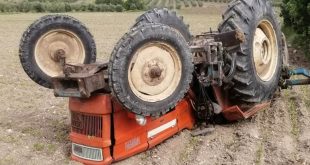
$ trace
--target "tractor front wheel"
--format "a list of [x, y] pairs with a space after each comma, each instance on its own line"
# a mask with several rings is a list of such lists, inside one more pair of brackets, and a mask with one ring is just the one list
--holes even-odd
[[30, 25], [23, 35], [20, 44], [19, 54], [20, 60], [24, 70], [31, 79], [40, 85], [48, 88], [52, 88], [51, 78], [63, 75], [63, 64], [61, 58], [63, 58], [67, 64], [85, 64], [95, 62], [96, 58], [96, 46], [93, 37], [85, 26], [77, 20], [69, 16], [61, 15], [48, 15], [41, 18]]
[[182, 99], [188, 90], [192, 79], [193, 66], [191, 53], [186, 41], [182, 35], [174, 29], [166, 25], [160, 24], [143, 24], [132, 29], [129, 33], [125, 34], [116, 46], [111, 56], [109, 66], [109, 82], [112, 93], [121, 104], [133, 113], [145, 116], [159, 116], [166, 113], [171, 109], [175, 107], [178, 102]]

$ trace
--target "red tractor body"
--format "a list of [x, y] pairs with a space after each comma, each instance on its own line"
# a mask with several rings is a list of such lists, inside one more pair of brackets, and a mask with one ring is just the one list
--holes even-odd
[[71, 116], [71, 128], [70, 139], [72, 142], [72, 159], [81, 162], [85, 164], [102, 165], [110, 164], [112, 162], [124, 159], [153, 147], [158, 144], [184, 129], [192, 129], [195, 123], [195, 119], [192, 106], [189, 98], [185, 98], [176, 106], [174, 110], [159, 118], [154, 118], [148, 117], [146, 123], [143, 127], [137, 123], [135, 119], [135, 115], [123, 109], [117, 102], [112, 100], [109, 95], [96, 95], [86, 99], [70, 98], [69, 105]]
[[[109, 94], [100, 94], [92, 96], [88, 99], [70, 98], [69, 105], [71, 116], [71, 128], [70, 139], [72, 142], [72, 159], [86, 164], [95, 165], [102, 165], [111, 164], [112, 162], [122, 160], [136, 154], [147, 150], [151, 148], [176, 134], [184, 129], [192, 129], [195, 125], [195, 119], [193, 105], [193, 95], [185, 97], [173, 110], [163, 116], [157, 118], [147, 117], [145, 126], [137, 123], [135, 114], [127, 111], [116, 101], [113, 100]], [[268, 107], [270, 103], [264, 103], [256, 105], [246, 110], [245, 114], [238, 106], [232, 105], [222, 96], [223, 92], [218, 92], [219, 88], [214, 88], [215, 95], [223, 111], [225, 118], [231, 121], [250, 117], [258, 111]]]

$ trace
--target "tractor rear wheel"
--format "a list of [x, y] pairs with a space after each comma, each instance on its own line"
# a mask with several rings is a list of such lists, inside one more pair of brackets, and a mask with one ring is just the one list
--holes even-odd
[[123, 36], [116, 46], [111, 56], [109, 64], [109, 82], [112, 93], [119, 102], [131, 112], [145, 116], [159, 116], [166, 113], [171, 109], [175, 107], [178, 102], [182, 99], [188, 90], [192, 79], [193, 66], [191, 53], [188, 44], [182, 35], [174, 29], [166, 25], [160, 24], [143, 24], [134, 28], [128, 33]]
[[271, 98], [278, 85], [283, 62], [282, 51], [281, 30], [272, 6], [271, 2], [267, 0], [235, 0], [229, 4], [229, 7], [223, 16], [223, 21], [219, 27], [219, 32], [225, 32], [233, 30], [239, 30], [244, 32], [246, 39], [246, 41], [239, 46], [236, 59], [236, 70], [232, 80], [233, 81], [233, 85], [230, 91], [236, 100], [249, 103], [258, 103], [267, 100]]
[[96, 59], [96, 46], [93, 37], [85, 26], [77, 20], [69, 16], [61, 15], [48, 15], [41, 18], [29, 26], [27, 30], [24, 33], [20, 42], [19, 55], [23, 68], [30, 78], [38, 84], [47, 88], [52, 88], [51, 77], [61, 76], [63, 73], [63, 65], [61, 62], [60, 58], [65, 58], [65, 62], [71, 64], [94, 63]]
[[189, 25], [186, 25], [183, 20], [183, 17], [181, 16], [177, 16], [175, 11], [171, 11], [165, 8], [161, 9], [159, 9], [155, 8], [155, 9], [150, 10], [140, 16], [136, 19], [136, 23], [134, 24], [133, 28], [143, 24], [154, 23], [158, 23], [166, 25], [171, 27], [179, 31], [183, 36], [187, 42], [189, 42], [191, 38], [191, 35], [189, 31]]

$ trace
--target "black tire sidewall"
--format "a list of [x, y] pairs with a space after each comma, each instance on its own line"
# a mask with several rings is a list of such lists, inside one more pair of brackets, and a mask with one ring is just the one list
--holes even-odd
[[[118, 52], [120, 57], [124, 57], [121, 61], [114, 64], [115, 60], [111, 59], [112, 65], [110, 68], [112, 72], [110, 80], [110, 85], [114, 94], [119, 101], [128, 109], [133, 112], [137, 114], [141, 114], [145, 116], [159, 116], [167, 112], [171, 108], [175, 107], [178, 101], [182, 99], [187, 91], [192, 78], [192, 71], [193, 67], [191, 58], [189, 48], [184, 38], [177, 32], [171, 28], [167, 26], [160, 24], [147, 24], [136, 27], [136, 31], [140, 31], [142, 29], [146, 30], [144, 37], [140, 37], [141, 33], [133, 33], [133, 35], [129, 34], [131, 36], [130, 45], [129, 44], [123, 47], [124, 50]], [[148, 102], [143, 100], [136, 96], [129, 85], [128, 72], [130, 63], [136, 51], [145, 44], [153, 41], [165, 43], [170, 45], [175, 48], [178, 53], [179, 57], [181, 61], [182, 69], [182, 74], [178, 85], [175, 90], [171, 95], [164, 99], [160, 101], [154, 102]], [[113, 67], [118, 64], [122, 64], [124, 70], [118, 70], [113, 72]], [[165, 26], [165, 31], [159, 32], [153, 29], [152, 25], [158, 28]], [[122, 91], [119, 92], [113, 89], [117, 88], [114, 83], [118, 84]], [[127, 49], [128, 46], [131, 49]]]
[[177, 16], [175, 12], [167, 9], [166, 8], [160, 9], [155, 8], [146, 12], [137, 18], [135, 23], [132, 28], [138, 27], [139, 26], [143, 24], [156, 23], [158, 23], [166, 25], [171, 27], [177, 30], [185, 39], [188, 43], [190, 40], [192, 35], [191, 34], [189, 31], [189, 26], [185, 24], [181, 18]]
[[[235, 58], [236, 69], [231, 82], [228, 82], [229, 92], [231, 95], [230, 99], [238, 104], [250, 103], [259, 103], [265, 101], [270, 100], [278, 86], [279, 81], [282, 68], [283, 59], [282, 54], [281, 30], [271, 3], [269, 0], [262, 0], [258, 1], [254, 0], [237, 0], [231, 2], [223, 16], [223, 20], [219, 27], [220, 32], [236, 30], [239, 30], [243, 32], [245, 36], [245, 42], [241, 43], [240, 46], [233, 49], [236, 53], [236, 60]], [[272, 78], [267, 81], [263, 81], [257, 74], [253, 54], [253, 43], [255, 31], [262, 20], [267, 20], [273, 27], [276, 37], [278, 49], [278, 59], [275, 72]]]

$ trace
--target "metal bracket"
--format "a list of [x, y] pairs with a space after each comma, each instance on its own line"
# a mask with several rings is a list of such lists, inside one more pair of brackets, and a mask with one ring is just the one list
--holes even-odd
[[234, 62], [235, 58], [232, 59], [232, 63], [229, 70], [227, 78], [225, 74], [227, 72], [223, 68], [225, 63], [224, 59], [229, 55], [228, 49], [231, 51], [235, 47], [239, 45], [245, 41], [245, 35], [240, 31], [236, 30], [222, 33], [214, 32], [210, 32], [204, 33], [200, 35], [195, 36], [190, 43], [191, 52], [193, 53], [193, 61], [195, 65], [195, 71], [197, 75], [198, 80], [205, 86], [216, 85], [222, 86], [223, 82], [229, 83], [233, 74], [235, 70], [235, 64]]
[[65, 64], [64, 69], [64, 76], [60, 76], [52, 78], [52, 80], [54, 91], [54, 95], [57, 97], [73, 97], [86, 98], [90, 97], [93, 92], [98, 91], [102, 91], [106, 93], [111, 93], [108, 84], [108, 75], [107, 70], [108, 66], [107, 63], [94, 63], [92, 64], [83, 64], [77, 65]]
[[[283, 70], [282, 77], [286, 78], [285, 79], [280, 85], [282, 89], [286, 89], [291, 86], [302, 85], [306, 85], [310, 84], [310, 74], [308, 69], [303, 68], [299, 68], [297, 69], [291, 70], [285, 69]], [[305, 79], [290, 79], [292, 75], [301, 75], [305, 77], [307, 78]]]
[[241, 44], [241, 43], [245, 42], [245, 38], [244, 34], [241, 31], [237, 30], [233, 30], [235, 31], [231, 31], [217, 34], [214, 36], [214, 41], [217, 42], [222, 42], [224, 48], [225, 47], [229, 47]]

